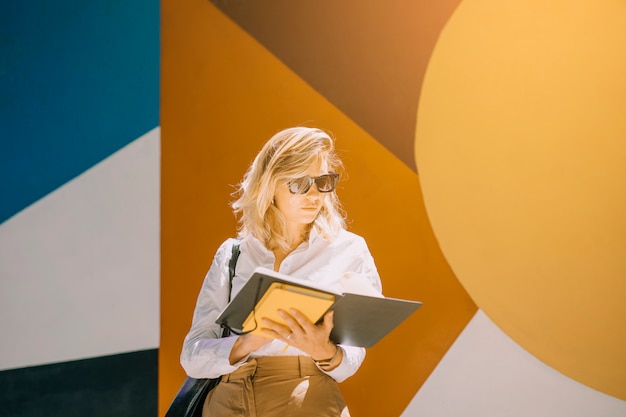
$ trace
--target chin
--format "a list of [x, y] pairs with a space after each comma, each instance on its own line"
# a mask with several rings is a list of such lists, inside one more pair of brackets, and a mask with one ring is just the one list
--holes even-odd
[[315, 220], [317, 216], [307, 216], [303, 218], [302, 219], [302, 224], [308, 225], [312, 224]]
[[308, 211], [308, 212], [304, 214], [301, 218], [302, 219], [302, 223], [306, 224], [310, 224], [314, 222], [317, 217], [319, 213], [319, 211], [313, 211], [315, 212]]

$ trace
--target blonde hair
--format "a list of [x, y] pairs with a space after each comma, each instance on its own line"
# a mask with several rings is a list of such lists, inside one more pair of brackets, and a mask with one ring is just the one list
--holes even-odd
[[[334, 142], [330, 135], [320, 129], [304, 127], [293, 127], [278, 132], [266, 142], [245, 174], [235, 194], [238, 198], [231, 204], [235, 214], [239, 216], [239, 236], [244, 237], [251, 234], [262, 242], [271, 250], [278, 248], [289, 250], [289, 245], [286, 239], [286, 221], [283, 215], [273, 202], [278, 182], [305, 175], [310, 166], [321, 159], [327, 163], [330, 172], [337, 172], [342, 169], [342, 164], [334, 150]], [[327, 194], [322, 207], [316, 219], [306, 230], [306, 239], [313, 226], [323, 236], [328, 239], [336, 237], [340, 230], [345, 228], [345, 221], [338, 197], [335, 192]]]

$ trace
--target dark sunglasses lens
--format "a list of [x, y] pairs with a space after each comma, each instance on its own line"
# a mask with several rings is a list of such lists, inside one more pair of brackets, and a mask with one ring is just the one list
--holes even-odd
[[338, 177], [335, 175], [330, 174], [328, 175], [324, 175], [316, 178], [316, 182], [319, 192], [330, 192], [335, 189]]
[[289, 185], [289, 189], [292, 194], [302, 194], [307, 193], [311, 186], [312, 182], [309, 177], [300, 177], [302, 178], [297, 178], [290, 181], [288, 185]]

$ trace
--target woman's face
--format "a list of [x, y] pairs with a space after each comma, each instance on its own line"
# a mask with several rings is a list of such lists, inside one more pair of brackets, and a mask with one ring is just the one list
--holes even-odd
[[[316, 218], [321, 209], [326, 193], [320, 193], [316, 184], [311, 185], [308, 191], [303, 194], [294, 194], [289, 190], [289, 186], [287, 182], [281, 181], [277, 187], [275, 197], [275, 205], [286, 218], [288, 230], [298, 233], [307, 225], [312, 223]], [[306, 175], [312, 178], [318, 177], [321, 175], [328, 174], [328, 164], [322, 159], [315, 163], [306, 171]]]

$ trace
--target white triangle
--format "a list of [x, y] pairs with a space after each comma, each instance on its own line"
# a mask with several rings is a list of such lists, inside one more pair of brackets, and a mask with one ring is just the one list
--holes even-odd
[[0, 369], [6, 369], [99, 356], [159, 347], [160, 157], [160, 128], [157, 127], [0, 225]]
[[483, 312], [479, 310], [432, 373], [404, 412], [401, 417], [503, 417], [553, 417], [557, 416], [580, 417], [598, 416], [607, 417], [626, 417], [626, 402], [594, 390], [567, 377], [541, 362], [518, 345], [497, 327]]

